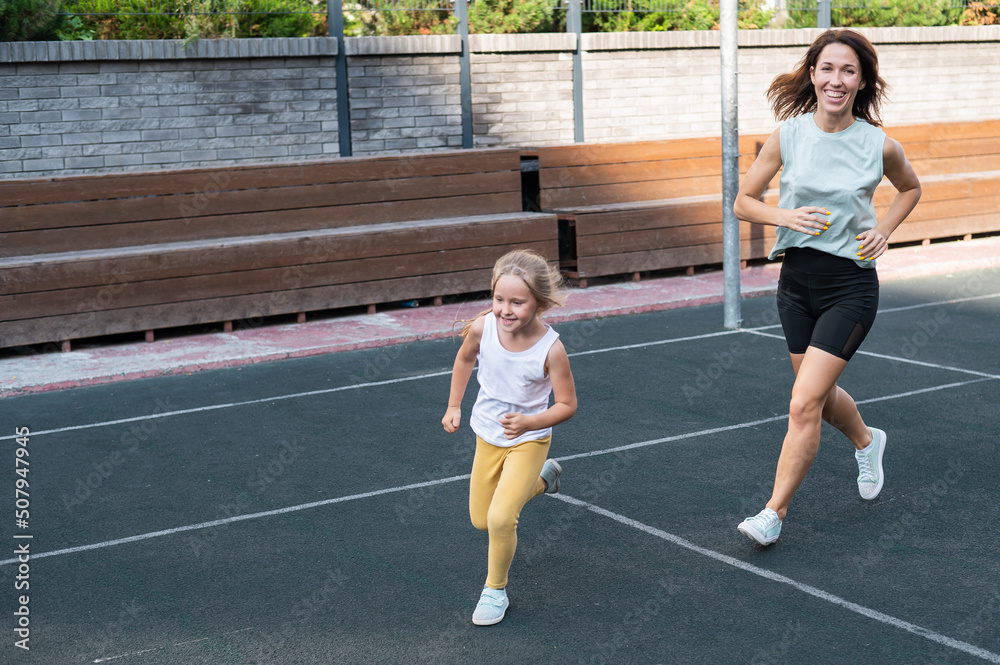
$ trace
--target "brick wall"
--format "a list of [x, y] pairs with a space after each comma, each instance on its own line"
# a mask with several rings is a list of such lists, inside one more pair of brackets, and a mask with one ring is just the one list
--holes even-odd
[[[332, 56], [300, 52], [292, 57], [272, 57], [283, 50], [281, 42], [291, 45], [300, 40], [269, 40], [272, 44], [249, 44], [250, 49], [217, 50], [189, 60], [164, 51], [144, 58], [142, 41], [96, 60], [63, 60], [0, 64], [0, 174], [25, 176], [117, 170], [158, 169], [180, 165], [223, 164], [297, 159], [338, 155], [336, 108], [336, 86]], [[310, 46], [321, 47], [323, 39]]]
[[459, 70], [460, 40], [453, 36], [376, 38], [347, 40], [349, 67], [352, 155], [367, 155], [419, 150], [462, 148]]
[[716, 135], [721, 132], [721, 94], [719, 68], [719, 53], [717, 49], [692, 49], [688, 50], [596, 51], [586, 53], [584, 60], [585, 141], [618, 141]]
[[475, 35], [470, 38], [474, 141], [476, 146], [518, 145], [523, 146], [558, 145], [573, 142], [574, 128], [572, 52], [576, 38], [571, 35], [552, 34], [548, 35]]
[[[339, 155], [334, 39], [205, 40], [186, 47], [180, 42], [121, 42], [0, 44], [0, 178], [309, 159]], [[721, 130], [721, 85], [718, 31], [699, 32], [587, 34], [582, 38], [584, 140], [619, 141], [718, 135]], [[458, 36], [348, 38], [347, 46], [353, 154], [361, 155], [458, 148], [462, 138]], [[1000, 26], [865, 29], [879, 50], [882, 75], [892, 85], [883, 119], [889, 125], [1000, 118]], [[477, 147], [551, 145], [573, 143], [572, 58], [574, 35], [474, 35], [470, 37], [474, 142]], [[815, 30], [742, 31], [739, 36], [739, 125], [741, 133], [767, 133], [776, 126], [763, 94], [774, 76], [793, 67], [817, 34]]]

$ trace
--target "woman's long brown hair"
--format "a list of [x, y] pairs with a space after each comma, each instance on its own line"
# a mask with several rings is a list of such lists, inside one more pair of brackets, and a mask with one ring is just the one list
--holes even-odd
[[858, 90], [852, 111], [854, 116], [876, 127], [881, 127], [881, 108], [888, 85], [878, 74], [878, 58], [872, 43], [862, 35], [852, 30], [827, 30], [815, 40], [793, 72], [780, 75], [774, 79], [767, 92], [767, 97], [778, 120], [784, 120], [817, 110], [817, 100], [810, 74], [825, 47], [834, 43], [844, 44], [853, 50], [859, 60], [864, 87]]

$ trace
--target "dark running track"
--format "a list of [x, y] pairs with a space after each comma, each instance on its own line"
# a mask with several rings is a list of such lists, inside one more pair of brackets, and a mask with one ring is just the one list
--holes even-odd
[[[7, 452], [8, 554], [0, 568], [4, 596], [2, 662], [152, 664], [465, 663], [1000, 663], [1000, 585], [997, 433], [1000, 373], [996, 326], [1000, 316], [1000, 269], [883, 283], [881, 311], [874, 330], [840, 382], [858, 400], [867, 421], [888, 431], [885, 490], [873, 503], [857, 497], [853, 449], [827, 426], [817, 461], [792, 505], [780, 541], [765, 550], [736, 532], [737, 522], [760, 509], [768, 496], [783, 430], [792, 375], [770, 296], [744, 301], [744, 330], [723, 331], [721, 304], [559, 324], [571, 357], [581, 404], [577, 417], [556, 429], [552, 451], [564, 467], [562, 495], [540, 497], [524, 509], [509, 591], [512, 604], [505, 621], [493, 628], [475, 628], [469, 620], [485, 576], [486, 540], [467, 520], [467, 479], [474, 444], [468, 426], [450, 436], [440, 426], [457, 342], [442, 340], [0, 399], [0, 425]], [[30, 427], [30, 526], [15, 527], [16, 427]], [[30, 595], [30, 653], [16, 647], [20, 594]], [[14, 549], [29, 542], [28, 592], [15, 591], [20, 566]]]

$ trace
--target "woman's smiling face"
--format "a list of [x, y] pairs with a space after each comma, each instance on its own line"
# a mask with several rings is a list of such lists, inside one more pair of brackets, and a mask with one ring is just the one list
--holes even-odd
[[858, 56], [850, 46], [839, 43], [831, 43], [822, 50], [814, 66], [809, 69], [817, 100], [817, 111], [823, 113], [836, 116], [853, 113], [854, 100], [859, 90], [863, 89], [865, 85]]

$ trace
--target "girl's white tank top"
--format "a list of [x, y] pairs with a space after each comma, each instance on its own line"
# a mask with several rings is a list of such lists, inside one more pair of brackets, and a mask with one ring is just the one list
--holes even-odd
[[515, 439], [507, 439], [499, 419], [505, 413], [514, 412], [530, 415], [541, 413], [548, 408], [551, 383], [544, 369], [548, 352], [559, 336], [552, 328], [547, 326], [546, 334], [530, 349], [520, 352], [512, 352], [503, 347], [499, 340], [496, 317], [491, 313], [484, 315], [484, 328], [478, 356], [478, 370], [477, 377], [480, 387], [470, 420], [472, 428], [478, 436], [487, 442], [500, 447], [510, 447], [519, 443], [543, 438], [551, 434], [552, 427], [525, 432]]

